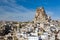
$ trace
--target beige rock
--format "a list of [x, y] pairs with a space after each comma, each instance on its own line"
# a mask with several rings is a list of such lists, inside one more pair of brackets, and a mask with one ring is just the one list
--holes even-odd
[[48, 18], [43, 7], [39, 8], [36, 10], [35, 20], [34, 18], [34, 23], [36, 23], [36, 21], [42, 22], [46, 22], [46, 21]]

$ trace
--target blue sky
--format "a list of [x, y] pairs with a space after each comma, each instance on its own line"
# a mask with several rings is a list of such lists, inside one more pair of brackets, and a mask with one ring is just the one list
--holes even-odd
[[36, 8], [43, 6], [46, 12], [47, 15], [48, 13], [49, 17], [50, 15], [52, 19], [59, 19], [60, 17], [60, 0], [0, 0], [0, 20], [14, 21], [29, 21], [33, 20], [34, 16], [36, 12]]

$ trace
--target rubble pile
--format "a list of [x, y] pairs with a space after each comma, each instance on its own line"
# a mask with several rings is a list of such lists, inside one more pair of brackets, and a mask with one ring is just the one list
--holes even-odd
[[[37, 9], [36, 14], [34, 19], [33, 22], [29, 22], [29, 23], [21, 23], [20, 25], [19, 23], [15, 23], [14, 24], [10, 22], [7, 27], [7, 24], [5, 26], [4, 25], [2, 29], [0, 29], [0, 33], [4, 33], [6, 30], [8, 31], [9, 30], [9, 32], [7, 32], [7, 34], [3, 36], [2, 36], [3, 34], [0, 34], [0, 40], [60, 40], [60, 26], [59, 25], [60, 25], [60, 22], [56, 20], [52, 20], [51, 17], [49, 17], [46, 13], [43, 7]], [[2, 30], [5, 30], [4, 32]], [[4, 28], [7, 28], [7, 29]], [[7, 30], [7, 29], [9, 29]], [[2, 31], [2, 32], [1, 32]]]

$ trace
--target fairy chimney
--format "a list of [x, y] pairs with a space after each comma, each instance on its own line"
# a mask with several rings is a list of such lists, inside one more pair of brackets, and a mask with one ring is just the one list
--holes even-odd
[[34, 20], [34, 23], [39, 22], [39, 23], [42, 22], [46, 22], [48, 18], [47, 17], [47, 16], [43, 7], [39, 7], [41, 8], [37, 8], [36, 13]]

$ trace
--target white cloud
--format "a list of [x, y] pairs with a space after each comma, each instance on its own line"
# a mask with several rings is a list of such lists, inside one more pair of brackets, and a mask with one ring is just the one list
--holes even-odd
[[50, 11], [46, 11], [46, 14], [49, 16], [53, 16], [54, 14], [54, 12]]
[[55, 20], [59, 20], [60, 18], [59, 16], [55, 16], [55, 13], [51, 11], [46, 11], [46, 14], [51, 17], [51, 19]]
[[[14, 20], [14, 21], [27, 21], [30, 20], [30, 21], [33, 20], [35, 14], [35, 10], [32, 9], [28, 9], [21, 5], [17, 5], [15, 0], [0, 0], [0, 4], [2, 5], [0, 6], [0, 20], [8, 20], [11, 21]], [[57, 17], [53, 17], [54, 16], [54, 12], [51, 11], [46, 11], [47, 15], [51, 16], [52, 18], [57, 18]], [[25, 0], [22, 0], [25, 1]], [[1, 2], [3, 2], [1, 3]], [[2, 4], [2, 3], [4, 3]], [[5, 4], [3, 5], [3, 4]]]
[[32, 20], [35, 14], [35, 11], [33, 10], [28, 9], [24, 7], [21, 5], [17, 5], [15, 2], [15, 0], [10, 0], [12, 1], [7, 0], [3, 1], [5, 0], [2, 0], [3, 3], [8, 3], [8, 5], [3, 6], [2, 4], [0, 7], [0, 12], [1, 16], [0, 14], [0, 20], [7, 20], [12, 21], [10, 20], [19, 21], [25, 21]]

